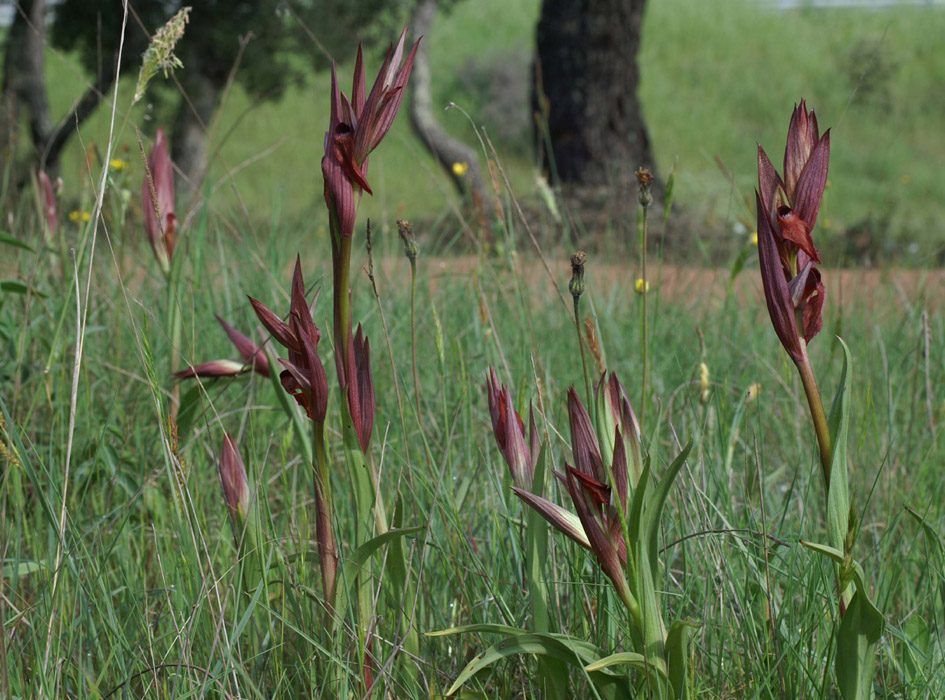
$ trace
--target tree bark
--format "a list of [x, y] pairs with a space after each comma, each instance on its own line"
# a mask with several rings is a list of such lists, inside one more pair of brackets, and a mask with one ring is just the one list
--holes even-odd
[[641, 26], [646, 0], [544, 0], [537, 29], [537, 59], [534, 98], [543, 166], [563, 184], [596, 187], [636, 187], [633, 173], [640, 167], [647, 167], [655, 173], [655, 162], [637, 95], [639, 79], [637, 56], [641, 35]]
[[[453, 137], [437, 122], [433, 112], [431, 78], [428, 48], [429, 40], [422, 40], [416, 54], [411, 77], [411, 97], [409, 106], [410, 122], [416, 134], [444, 169], [459, 192], [464, 195], [476, 192], [481, 197], [483, 193], [483, 182], [476, 153], [473, 149]], [[427, 36], [431, 29], [437, 8], [437, 0], [418, 0], [413, 10], [410, 24], [414, 37]], [[461, 176], [452, 169], [455, 163], [468, 164], [468, 169]]]
[[207, 166], [207, 128], [214, 114], [221, 87], [201, 70], [199, 57], [195, 53], [183, 59], [186, 68], [181, 74], [182, 99], [177, 111], [171, 137], [171, 159], [182, 176], [177, 179], [177, 191], [186, 195], [192, 194], [199, 186]]
[[33, 143], [39, 151], [52, 127], [45, 87], [44, 72], [45, 16], [46, 0], [19, 0], [7, 40], [0, 112], [0, 137], [5, 158], [12, 158], [15, 152], [15, 139], [19, 121], [19, 106], [25, 106], [28, 114], [30, 132]]

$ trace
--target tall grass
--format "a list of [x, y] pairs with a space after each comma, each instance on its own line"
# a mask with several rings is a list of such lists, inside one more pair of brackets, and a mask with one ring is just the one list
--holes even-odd
[[[179, 241], [179, 292], [168, 309], [165, 284], [137, 221], [123, 216], [120, 184], [105, 193], [105, 216], [92, 263], [92, 222], [63, 220], [57, 235], [44, 241], [41, 211], [28, 191], [11, 210], [0, 285], [0, 589], [0, 695], [19, 697], [356, 697], [360, 688], [349, 658], [358, 647], [359, 621], [346, 619], [336, 635], [324, 635], [310, 471], [272, 385], [252, 374], [197, 383], [174, 425], [164, 419], [171, 367], [233, 354], [227, 337], [214, 326], [213, 312], [247, 332], [257, 326], [244, 295], [252, 293], [277, 310], [287, 306], [289, 266], [300, 249], [307, 279], [324, 288], [314, 316], [320, 328], [332, 328], [327, 232], [313, 216], [299, 226], [279, 190], [320, 189], [319, 174], [268, 173], [262, 193], [233, 181], [258, 218], [231, 214], [223, 186], [197, 211]], [[546, 445], [547, 467], [561, 472], [568, 445], [563, 395], [586, 381], [571, 308], [560, 300], [569, 275], [567, 255], [546, 249], [552, 275], [516, 242], [521, 221], [495, 217], [485, 223], [507, 254], [452, 259], [420, 255], [416, 283], [391, 231], [395, 213], [378, 187], [372, 294], [360, 229], [352, 263], [353, 315], [372, 331], [377, 409], [372, 457], [395, 526], [421, 529], [399, 545], [416, 581], [416, 595], [395, 596], [389, 589], [394, 550], [376, 554], [367, 585], [379, 611], [373, 667], [391, 697], [441, 697], [470, 659], [494, 640], [487, 634], [420, 638], [419, 655], [404, 654], [403, 617], [422, 633], [477, 623], [532, 627], [523, 505], [511, 496], [508, 472], [490, 434], [484, 383], [490, 365], [513, 390], [519, 409], [534, 401]], [[834, 566], [798, 544], [824, 533], [820, 468], [796, 375], [769, 329], [753, 263], [737, 279], [705, 273], [665, 293], [654, 276], [647, 342], [648, 410], [644, 439], [650, 462], [664, 469], [690, 437], [695, 446], [669, 502], [659, 540], [665, 578], [657, 582], [665, 620], [695, 619], [693, 673], [696, 697], [832, 697]], [[945, 332], [939, 274], [931, 269], [915, 289], [875, 276], [874, 296], [836, 294], [829, 269], [825, 328], [810, 350], [821, 377], [838, 377], [843, 357], [832, 337], [841, 334], [852, 348], [856, 377], [851, 443], [852, 502], [861, 504], [858, 558], [869, 563], [869, 585], [890, 626], [879, 651], [876, 697], [939, 697], [945, 690], [942, 645], [945, 516], [940, 439]], [[628, 648], [631, 633], [606, 582], [581, 548], [549, 536], [547, 561], [554, 628], [614, 652]], [[581, 309], [595, 319], [603, 358], [636, 396], [642, 370], [640, 304], [627, 271], [636, 261], [590, 257]], [[216, 462], [225, 430], [240, 445], [262, 520], [265, 584], [248, 586], [220, 491]], [[540, 692], [532, 657], [513, 658], [468, 680], [463, 697], [533, 697]], [[78, 270], [91, 278], [71, 441]], [[338, 479], [334, 499], [342, 543], [355, 541], [354, 485]], [[413, 169], [372, 167], [392, 191]], [[331, 462], [341, 469], [340, 424], [330, 422]], [[91, 202], [94, 188], [67, 182], [68, 197]], [[569, 672], [575, 695], [592, 695], [585, 673]], [[183, 320], [179, 347], [166, 330], [169, 313]], [[699, 179], [682, 159], [678, 183]], [[676, 197], [698, 196], [679, 184]], [[416, 229], [422, 246], [431, 233]]]
[[[33, 251], [4, 247], [27, 288], [23, 294], [4, 286], [0, 320], [7, 355], [2, 367], [3, 465], [0, 506], [4, 636], [0, 679], [13, 695], [174, 697], [186, 693], [323, 696], [334, 688], [308, 671], [314, 655], [344, 654], [344, 636], [334, 650], [317, 646], [318, 609], [306, 592], [318, 587], [310, 477], [268, 384], [252, 377], [204, 383], [193, 424], [175, 436], [162, 433], [153, 398], [166, 390], [170, 339], [162, 334], [163, 285], [142, 233], [131, 223], [108, 234], [117, 256], [97, 255], [79, 388], [62, 566], [55, 598], [50, 589], [57, 538], [76, 321], [72, 263], [29, 235]], [[700, 619], [694, 659], [700, 691], [710, 697], [779, 697], [783, 677], [809, 697], [830, 697], [824, 673], [830, 633], [824, 614], [831, 588], [831, 567], [796, 543], [823, 530], [819, 465], [799, 407], [803, 394], [750, 286], [695, 283], [661, 299], [650, 333], [653, 415], [646, 435], [652, 460], [665, 461], [692, 435], [698, 445], [671, 500], [661, 540], [670, 575], [660, 586], [670, 600], [667, 619]], [[528, 627], [518, 522], [523, 516], [491, 436], [483, 386], [486, 367], [494, 363], [507, 383], [541, 388], [529, 392], [551, 437], [548, 466], [561, 470], [566, 419], [560, 398], [568, 385], [584, 383], [570, 312], [524, 253], [514, 258], [455, 262], [419, 257], [417, 330], [423, 424], [406, 421], [407, 456], [390, 365], [377, 359], [374, 371], [379, 401], [375, 458], [386, 489], [401, 500], [403, 524], [428, 526], [406, 549], [421, 576], [415, 614], [421, 632], [481, 621]], [[829, 338], [840, 330], [853, 348], [857, 385], [851, 460], [856, 503], [864, 503], [860, 554], [879, 577], [870, 582], [890, 624], [878, 667], [886, 696], [934, 697], [943, 690], [940, 583], [943, 577], [941, 448], [937, 436], [942, 366], [933, 359], [945, 336], [935, 280], [911, 298], [897, 294], [893, 282], [873, 306], [832, 298], [824, 332], [810, 352], [825, 376], [835, 376], [842, 358]], [[286, 231], [277, 219], [235, 247], [228, 221], [208, 211], [181, 241], [188, 260], [179, 301], [185, 329], [182, 362], [231, 354], [225, 335], [208, 324], [215, 310], [246, 331], [254, 327], [243, 293], [270, 287], [274, 305], [285, 305], [288, 251], [309, 244], [314, 231]], [[245, 605], [214, 464], [224, 429], [237, 435], [262, 504], [278, 584]], [[613, 616], [604, 628], [587, 621], [615, 604], [574, 545], [551, 537], [550, 557], [560, 593], [558, 627], [615, 649], [626, 643], [625, 632]], [[624, 377], [640, 376], [638, 297], [616, 268], [590, 259], [587, 291], [608, 363]], [[410, 386], [409, 264], [393, 255], [376, 261], [375, 273], [399, 387]], [[470, 655], [489, 641], [474, 638], [425, 639], [418, 664], [422, 687], [396, 689], [400, 697], [427, 697], [448, 687]], [[476, 678], [468, 687], [493, 698], [528, 694], [531, 664], [523, 659]], [[359, 275], [354, 314], [378, 329], [378, 309]], [[65, 225], [64, 244], [86, 261], [88, 226]], [[699, 400], [700, 331], [710, 376], [708, 401]], [[38, 215], [27, 205], [16, 215], [16, 231], [38, 231]], [[47, 624], [55, 610], [50, 667], [41, 673]], [[353, 507], [343, 484], [337, 501], [342, 521]], [[560, 288], [568, 281], [566, 257], [553, 262]], [[312, 259], [310, 279], [328, 276], [328, 263]], [[315, 320], [328, 326], [328, 304], [318, 303]], [[918, 642], [917, 618], [928, 625], [929, 643]], [[353, 269], [366, 261], [359, 249]]]

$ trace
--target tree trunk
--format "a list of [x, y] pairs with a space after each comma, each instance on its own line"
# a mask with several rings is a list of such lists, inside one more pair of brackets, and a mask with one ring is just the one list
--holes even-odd
[[221, 86], [202, 72], [199, 57], [195, 53], [182, 59], [186, 68], [179, 73], [183, 90], [181, 102], [176, 115], [171, 137], [171, 159], [180, 173], [176, 185], [178, 193], [191, 194], [199, 187], [207, 166], [207, 128], [214, 114]]
[[637, 188], [633, 173], [641, 166], [655, 171], [655, 162], [637, 96], [639, 77], [637, 62], [645, 0], [544, 0], [537, 29], [537, 60], [534, 98], [540, 129], [547, 128], [547, 133], [539, 133], [543, 166], [562, 183], [594, 188]]
[[27, 109], [31, 138], [35, 147], [40, 150], [51, 129], [51, 122], [45, 88], [44, 71], [45, 16], [46, 0], [19, 0], [7, 40], [0, 112], [0, 137], [5, 159], [15, 155], [15, 139], [18, 128], [19, 107], [23, 105]]
[[[428, 40], [422, 40], [417, 51], [411, 77], [411, 96], [409, 109], [411, 125], [424, 144], [448, 174], [458, 191], [462, 194], [475, 192], [483, 196], [483, 183], [475, 150], [449, 135], [437, 122], [433, 112], [431, 80], [431, 70], [429, 62]], [[437, 0], [418, 0], [414, 8], [410, 23], [414, 37], [427, 36], [432, 26], [437, 7]], [[461, 175], [454, 170], [454, 164], [464, 164], [468, 166]]]

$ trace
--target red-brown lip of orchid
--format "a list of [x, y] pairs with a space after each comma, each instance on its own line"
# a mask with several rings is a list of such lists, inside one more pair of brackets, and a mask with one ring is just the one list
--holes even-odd
[[599, 506], [604, 506], [610, 504], [611, 491], [610, 487], [601, 483], [592, 477], [568, 465], [566, 468], [569, 474], [577, 480], [586, 494], [590, 495], [593, 499], [595, 504]]

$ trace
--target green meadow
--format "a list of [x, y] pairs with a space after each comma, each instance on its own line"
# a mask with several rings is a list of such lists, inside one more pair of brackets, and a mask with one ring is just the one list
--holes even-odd
[[[235, 89], [211, 129], [216, 158], [198, 205], [177, 204], [182, 227], [169, 276], [156, 263], [141, 224], [141, 163], [134, 127], [149, 135], [171, 115], [170, 89], [157, 83], [155, 101], [129, 109], [133, 81], [120, 84], [111, 149], [126, 165], [110, 172], [99, 218], [70, 220], [70, 211], [93, 211], [101, 169], [80, 175], [88, 142], [106, 152], [110, 103], [85, 125], [64, 159], [59, 229], [47, 232], [35, 189], [3, 193], [0, 275], [0, 698], [428, 698], [661, 697], [644, 663], [626, 659], [595, 671], [591, 659], [632, 650], [633, 622], [595, 556], [542, 521], [512, 492], [513, 479], [494, 434], [485, 385], [491, 366], [526, 422], [534, 406], [545, 498], [571, 509], [562, 474], [575, 461], [566, 394], [570, 386], [599, 418], [591, 387], [604, 367], [618, 373], [639, 420], [641, 450], [654, 483], [669, 488], [664, 512], [650, 531], [661, 619], [687, 627], [688, 698], [840, 698], [834, 678], [841, 624], [835, 562], [803, 543], [827, 543], [829, 528], [821, 463], [803, 386], [770, 325], [752, 242], [757, 143], [763, 143], [778, 168], [791, 108], [802, 96], [832, 134], [830, 175], [816, 231], [827, 292], [822, 330], [808, 348], [827, 409], [842, 382], [851, 391], [843, 408], [853, 555], [885, 624], [861, 698], [937, 698], [945, 695], [945, 481], [942, 476], [945, 405], [945, 277], [941, 274], [945, 113], [945, 12], [940, 8], [775, 11], [760, 3], [650, 0], [644, 31], [641, 96], [663, 175], [674, 171], [674, 203], [687, 225], [686, 245], [665, 262], [655, 251], [668, 223], [659, 207], [648, 212], [650, 292], [634, 291], [642, 263], [635, 239], [609, 254], [593, 230], [569, 234], [590, 251], [576, 331], [567, 250], [536, 189], [527, 92], [538, 1], [475, 0], [438, 19], [430, 41], [437, 104], [457, 103], [492, 141], [511, 186], [497, 185], [482, 217], [463, 205], [411, 133], [404, 109], [369, 163], [374, 195], [360, 201], [351, 262], [351, 316], [370, 338], [375, 407], [372, 440], [362, 459], [376, 478], [371, 510], [352, 471], [351, 438], [335, 373], [331, 244], [319, 165], [329, 113], [327, 74], [314, 74], [277, 103], [253, 105]], [[247, 294], [285, 318], [297, 253], [321, 338], [318, 349], [328, 379], [327, 456], [345, 607], [324, 604], [308, 424], [274, 379], [254, 374], [173, 381], [171, 373], [209, 360], [239, 358], [214, 313], [266, 348], [273, 368], [286, 351], [260, 328]], [[255, 550], [228, 511], [218, 472], [224, 431], [239, 445], [251, 489]], [[82, 77], [70, 56], [50, 52], [47, 58], [53, 111], [65, 111]], [[415, 277], [397, 235], [397, 218], [419, 222]], [[451, 132], [477, 143], [474, 128], [457, 109], [440, 115]], [[373, 250], [366, 249], [366, 220], [372, 220]], [[344, 85], [353, 69], [338, 56]]]

